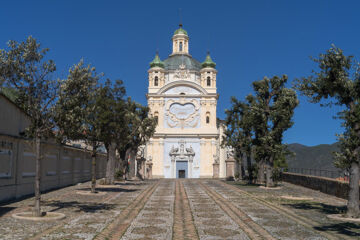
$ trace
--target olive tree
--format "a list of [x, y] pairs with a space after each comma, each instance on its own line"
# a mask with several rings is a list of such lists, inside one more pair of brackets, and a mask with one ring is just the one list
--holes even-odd
[[[122, 138], [118, 140], [118, 148], [120, 153], [123, 153], [124, 160], [134, 160], [137, 151], [140, 146], [145, 144], [154, 134], [157, 123], [157, 119], [149, 115], [149, 108], [138, 103], [134, 101], [129, 97], [125, 104], [125, 132]], [[136, 168], [135, 170], [135, 176], [136, 174]]]
[[349, 181], [349, 188], [350, 187], [347, 206], [347, 216], [355, 218], [360, 216], [359, 205], [359, 173], [360, 151], [360, 70], [359, 63], [354, 60], [353, 56], [345, 56], [342, 50], [332, 45], [332, 47], [324, 53], [320, 54], [318, 58], [313, 58], [313, 61], [318, 64], [318, 71], [313, 70], [311, 75], [297, 80], [295, 86], [303, 94], [309, 98], [310, 102], [319, 103], [323, 100], [327, 100], [326, 102], [322, 102], [320, 106], [330, 106], [333, 104], [343, 106], [344, 110], [338, 113], [338, 117], [343, 120], [343, 125], [345, 129], [344, 133], [339, 135], [340, 147], [340, 152], [335, 154], [337, 166], [348, 169], [350, 174]]
[[92, 166], [92, 171], [91, 192], [95, 193], [96, 177], [96, 158], [98, 149], [101, 144], [101, 135], [99, 119], [99, 115], [100, 111], [98, 102], [100, 101], [99, 96], [99, 85], [98, 81], [102, 74], [97, 74], [95, 68], [89, 65], [85, 66], [82, 60], [78, 64], [74, 65], [69, 71], [68, 78], [61, 82], [59, 97], [56, 106], [56, 119], [59, 130], [58, 132], [61, 140], [65, 142], [72, 140], [78, 140], [83, 141], [91, 148]]
[[41, 160], [43, 158], [42, 147], [42, 141], [53, 134], [54, 126], [54, 103], [57, 97], [58, 81], [52, 78], [52, 74], [57, 69], [54, 61], [45, 59], [45, 55], [50, 50], [46, 48], [42, 49], [39, 43], [31, 35], [24, 42], [8, 41], [8, 50], [0, 50], [0, 83], [3, 83], [7, 87], [14, 90], [16, 93], [15, 103], [29, 116], [30, 121], [30, 125], [26, 130], [26, 136], [34, 140], [36, 158], [35, 185], [35, 202], [33, 215], [37, 217], [41, 216], [40, 200]]
[[[232, 147], [235, 151], [235, 156], [239, 157], [238, 161], [240, 162], [242, 168], [243, 158], [246, 158], [249, 182], [252, 182], [253, 178], [251, 161], [253, 128], [252, 116], [250, 106], [248, 102], [243, 102], [238, 100], [234, 97], [231, 97], [231, 103], [232, 105], [230, 109], [225, 110], [226, 117], [225, 122], [226, 127], [222, 141], [222, 146], [228, 146]], [[239, 176], [242, 178], [245, 176]]]
[[107, 150], [107, 163], [105, 181], [106, 184], [114, 184], [115, 169], [116, 153], [117, 143], [122, 140], [126, 138], [126, 111], [126, 106], [125, 102], [123, 98], [125, 94], [125, 88], [121, 80], [116, 80], [114, 84], [108, 79], [105, 83], [105, 85], [100, 88], [97, 99], [98, 99], [97, 103], [99, 109], [98, 120], [100, 128], [101, 138], [102, 142], [104, 143]]
[[287, 153], [286, 147], [282, 142], [284, 132], [291, 127], [295, 123], [291, 120], [294, 114], [294, 110], [298, 104], [297, 96], [295, 91], [285, 86], [287, 82], [288, 76], [284, 75], [281, 77], [275, 76], [271, 78], [264, 77], [262, 80], [253, 82], [253, 87], [255, 92], [255, 96], [249, 95], [247, 98], [250, 103], [251, 111], [253, 115], [252, 120], [255, 136], [253, 141], [255, 148], [255, 158], [260, 166], [258, 174], [261, 180], [262, 170], [265, 170], [266, 184], [267, 187], [274, 187], [274, 178], [273, 173], [275, 161], [282, 158], [283, 155]]

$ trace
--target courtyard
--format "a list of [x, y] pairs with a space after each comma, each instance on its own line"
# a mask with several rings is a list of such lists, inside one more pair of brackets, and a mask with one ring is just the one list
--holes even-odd
[[65, 214], [67, 218], [56, 221], [44, 221], [38, 222], [15, 219], [11, 216], [15, 213], [30, 210], [33, 203], [33, 198], [28, 198], [6, 204], [0, 206], [0, 239], [4, 240], [27, 239], [178, 239], [356, 239], [360, 238], [360, 224], [340, 222], [326, 218], [327, 214], [342, 213], [345, 209], [345, 200], [287, 183], [282, 183], [279, 188], [270, 190], [254, 185], [238, 182], [227, 182], [219, 180], [205, 179], [187, 179], [133, 181], [119, 182], [112, 186], [97, 185], [97, 190], [101, 193], [97, 196], [91, 196], [79, 194], [82, 190], [88, 191], [91, 183], [87, 182], [48, 192], [42, 195], [43, 211], [61, 212]]

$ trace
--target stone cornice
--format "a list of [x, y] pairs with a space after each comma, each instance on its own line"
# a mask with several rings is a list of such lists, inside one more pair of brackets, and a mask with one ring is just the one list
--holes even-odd
[[155, 133], [153, 136], [153, 138], [166, 138], [173, 137], [190, 138], [218, 138], [219, 136], [219, 134], [217, 133], [203, 133], [199, 134], [193, 133]]

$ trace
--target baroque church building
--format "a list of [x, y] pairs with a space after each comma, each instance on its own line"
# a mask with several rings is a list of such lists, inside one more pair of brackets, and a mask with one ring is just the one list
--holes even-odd
[[162, 61], [157, 53], [148, 70], [148, 80], [149, 84], [147, 98], [150, 114], [158, 119], [158, 124], [154, 135], [146, 145], [144, 153], [146, 160], [147, 177], [159, 178], [226, 178], [226, 150], [220, 147], [223, 129], [216, 116], [217, 102], [219, 95], [217, 91], [217, 72], [215, 64], [208, 53], [204, 62], [199, 62], [190, 55], [189, 48], [189, 36], [180, 24], [180, 28], [176, 30], [172, 38], [172, 52], [166, 60]]

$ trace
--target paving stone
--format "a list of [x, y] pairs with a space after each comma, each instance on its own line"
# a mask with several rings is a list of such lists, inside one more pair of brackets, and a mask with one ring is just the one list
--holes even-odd
[[[110, 239], [175, 239], [202, 239], [206, 240], [219, 239], [278, 239], [285, 240], [302, 239], [311, 240], [334, 239], [360, 239], [360, 224], [355, 223], [349, 224], [327, 219], [326, 215], [343, 211], [346, 204], [345, 200], [291, 184], [283, 183], [280, 190], [267, 190], [241, 183], [199, 179], [164, 180], [122, 182], [108, 188], [103, 186], [98, 189], [107, 193], [102, 196], [84, 196], [75, 193], [80, 190], [89, 189], [91, 183], [86, 183], [49, 192], [42, 195], [42, 211], [62, 212], [66, 215], [65, 219], [58, 221], [35, 222], [15, 219], [10, 216], [14, 213], [31, 210], [34, 199], [28, 198], [0, 206], [0, 240], [41, 239], [69, 239], [73, 240]], [[284, 195], [298, 197], [310, 196], [311, 200], [294, 200], [280, 198]]]

